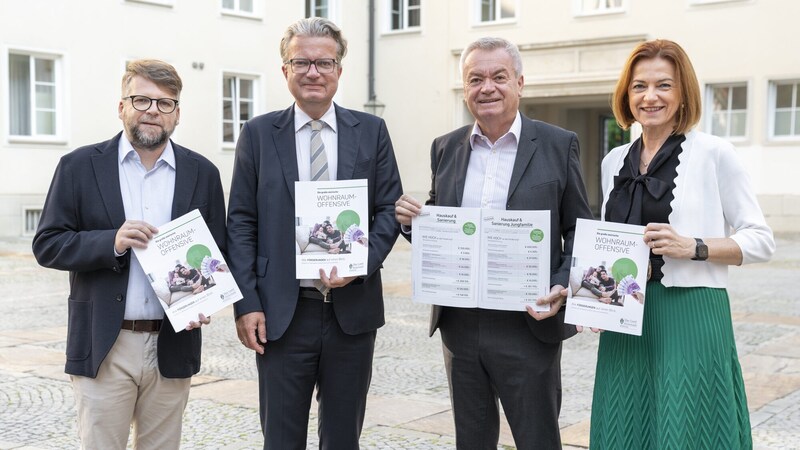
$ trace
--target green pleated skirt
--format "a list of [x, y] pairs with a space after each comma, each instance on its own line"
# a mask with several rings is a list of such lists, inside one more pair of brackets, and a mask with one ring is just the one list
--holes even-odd
[[703, 288], [665, 288], [660, 282], [649, 282], [647, 288], [642, 337], [604, 331], [600, 338], [591, 419], [590, 444], [592, 449], [719, 449], [732, 450], [753, 448], [745, 390], [734, 340], [728, 295], [725, 289]]

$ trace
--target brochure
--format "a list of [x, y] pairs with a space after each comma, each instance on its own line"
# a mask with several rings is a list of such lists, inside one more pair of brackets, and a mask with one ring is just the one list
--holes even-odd
[[319, 269], [323, 268], [328, 275], [335, 265], [340, 277], [367, 275], [368, 257], [368, 181], [364, 179], [348, 180], [304, 182], [295, 182], [295, 232], [296, 254], [296, 279], [319, 279]]
[[413, 300], [420, 303], [457, 307], [520, 311], [530, 304], [538, 311], [548, 311], [550, 306], [536, 306], [536, 300], [548, 294], [550, 278], [550, 211], [515, 211], [468, 208], [424, 206], [421, 214], [412, 221], [413, 246], [412, 255]]
[[572, 262], [570, 274], [565, 322], [572, 324], [641, 336], [649, 258], [649, 249], [643, 240], [644, 226], [577, 219]]
[[199, 210], [196, 209], [178, 218], [158, 227], [159, 231], [149, 243], [146, 249], [133, 249], [157, 296], [176, 332], [180, 332], [192, 321], [197, 322], [200, 313], [209, 316], [243, 298], [237, 285]]

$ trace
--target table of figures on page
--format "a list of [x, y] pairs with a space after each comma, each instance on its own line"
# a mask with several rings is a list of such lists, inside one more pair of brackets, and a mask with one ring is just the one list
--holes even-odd
[[476, 306], [477, 275], [478, 267], [479, 235], [477, 227], [479, 223], [480, 210], [464, 208], [440, 208], [446, 211], [440, 211], [437, 207], [435, 212], [415, 218], [412, 228], [413, 243], [412, 260], [413, 295], [415, 301], [448, 306], [469, 307]]
[[549, 211], [489, 211], [483, 210], [481, 253], [483, 257], [479, 271], [483, 274], [482, 285], [483, 295], [479, 305], [484, 308], [508, 310], [523, 310], [526, 305], [531, 305], [536, 310], [547, 310], [549, 307], [540, 307], [535, 304], [536, 300], [546, 294], [549, 286], [549, 236]]

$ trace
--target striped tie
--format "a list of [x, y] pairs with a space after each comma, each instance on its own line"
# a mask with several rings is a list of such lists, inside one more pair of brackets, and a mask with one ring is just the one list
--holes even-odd
[[324, 145], [321, 134], [324, 123], [318, 120], [313, 120], [310, 122], [312, 131], [311, 136], [310, 154], [311, 156], [311, 181], [329, 181], [329, 176], [327, 158]]
[[[311, 181], [328, 181], [329, 177], [327, 161], [327, 157], [322, 139], [321, 133], [324, 123], [318, 120], [312, 120], [310, 123], [312, 129], [310, 150], [311, 160]], [[314, 287], [326, 297], [329, 290], [320, 280], [313, 280]]]

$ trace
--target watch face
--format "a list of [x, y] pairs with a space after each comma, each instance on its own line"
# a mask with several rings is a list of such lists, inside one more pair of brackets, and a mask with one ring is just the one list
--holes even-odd
[[708, 248], [706, 244], [700, 239], [695, 238], [697, 242], [696, 244], [695, 257], [692, 259], [703, 261], [707, 260], [708, 256]]

